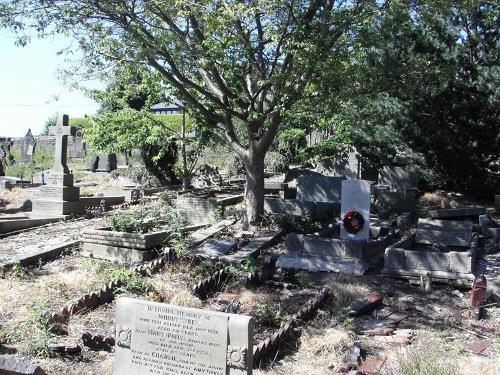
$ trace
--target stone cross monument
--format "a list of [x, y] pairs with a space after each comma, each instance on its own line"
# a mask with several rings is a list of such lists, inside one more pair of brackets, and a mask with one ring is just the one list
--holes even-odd
[[75, 134], [76, 128], [68, 126], [68, 115], [63, 115], [58, 118], [56, 126], [49, 127], [49, 134], [55, 135], [56, 139], [55, 148], [55, 156], [54, 165], [45, 178], [46, 184], [40, 187], [39, 194], [33, 201], [32, 215], [39, 216], [59, 216], [66, 217], [72, 214], [82, 213], [83, 208], [79, 200], [79, 188], [73, 186], [73, 176], [70, 172], [67, 165], [67, 154], [68, 136]]
[[49, 127], [49, 134], [56, 136], [55, 149], [55, 156], [54, 165], [52, 170], [57, 173], [70, 174], [69, 170], [67, 166], [67, 156], [68, 136], [76, 134], [76, 128], [69, 126], [69, 115], [62, 115], [57, 118], [56, 126]]

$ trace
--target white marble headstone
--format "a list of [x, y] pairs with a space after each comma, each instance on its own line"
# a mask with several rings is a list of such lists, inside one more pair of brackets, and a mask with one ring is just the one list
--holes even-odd
[[346, 213], [350, 211], [355, 211], [361, 214], [364, 220], [364, 226], [362, 230], [355, 234], [348, 233], [343, 225], [340, 226], [340, 238], [346, 240], [369, 240], [370, 206], [370, 181], [352, 179], [342, 181], [341, 208], [341, 217], [343, 218]]
[[253, 319], [248, 316], [209, 311], [128, 298], [121, 298], [117, 301], [116, 324], [116, 337], [114, 375], [140, 375], [144, 374], [171, 375], [177, 374], [194, 375], [251, 375], [253, 366]]

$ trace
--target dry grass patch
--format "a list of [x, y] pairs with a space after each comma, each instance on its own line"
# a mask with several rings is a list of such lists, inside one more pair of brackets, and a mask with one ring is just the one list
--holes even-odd
[[430, 206], [444, 208], [449, 208], [451, 207], [451, 203], [449, 198], [444, 196], [439, 193], [435, 192], [428, 192], [426, 193], [420, 197], [418, 202], [420, 206]]

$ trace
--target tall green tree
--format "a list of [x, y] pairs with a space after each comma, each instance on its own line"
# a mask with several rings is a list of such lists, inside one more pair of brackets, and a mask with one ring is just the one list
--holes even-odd
[[336, 56], [336, 48], [351, 31], [352, 25], [363, 18], [364, 4], [374, 1], [310, 0], [248, 0], [209, 0], [125, 1], [62, 0], [58, 1], [12, 0], [3, 3], [0, 11], [3, 23], [18, 29], [31, 26], [42, 32], [66, 32], [78, 39], [87, 66], [92, 71], [107, 69], [117, 64], [145, 64], [157, 70], [180, 99], [205, 118], [207, 124], [223, 133], [228, 143], [243, 160], [246, 172], [246, 196], [247, 216], [250, 223], [259, 221], [263, 213], [264, 193], [264, 157], [279, 132], [283, 118], [307, 92], [306, 88], [317, 73], [322, 62]]

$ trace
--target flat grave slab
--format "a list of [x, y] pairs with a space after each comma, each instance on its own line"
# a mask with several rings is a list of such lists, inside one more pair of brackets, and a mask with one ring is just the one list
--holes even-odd
[[251, 317], [176, 306], [128, 298], [121, 298], [117, 301], [116, 320], [116, 337], [114, 375], [160, 374], [165, 375], [178, 374], [201, 375], [251, 375], [253, 366], [253, 321]]
[[236, 241], [220, 239], [210, 239], [206, 241], [200, 246], [196, 250], [196, 254], [207, 257], [216, 258], [221, 256], [228, 255], [231, 251], [235, 249], [237, 245]]
[[483, 215], [487, 212], [484, 207], [464, 207], [462, 208], [452, 208], [446, 209], [432, 210], [428, 211], [429, 217], [436, 219], [462, 218], [467, 217]]

